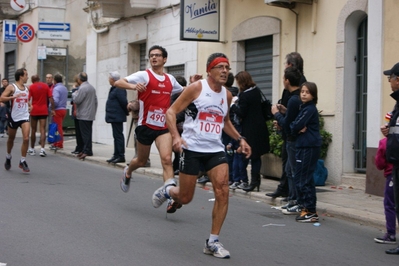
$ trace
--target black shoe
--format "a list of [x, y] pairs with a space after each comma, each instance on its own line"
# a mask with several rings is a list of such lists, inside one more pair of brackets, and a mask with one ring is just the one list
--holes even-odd
[[77, 155], [81, 152], [76, 150], [74, 151], [72, 151], [71, 154]]
[[257, 189], [257, 192], [259, 192], [260, 184], [251, 184], [249, 185], [241, 190], [244, 190], [242, 191], [250, 192], [256, 189]]
[[24, 162], [20, 162], [19, 165], [19, 169], [20, 167], [23, 171], [24, 172], [30, 172], [30, 170], [25, 160]]
[[206, 175], [203, 176], [197, 180], [197, 183], [203, 184], [207, 184], [205, 183], [210, 182], [210, 180], [208, 176]]
[[105, 161], [109, 163], [110, 163], [116, 159], [118, 158], [114, 156], [109, 159]]
[[6, 158], [6, 160], [4, 166], [6, 170], [10, 170], [11, 168], [11, 158]]
[[110, 162], [115, 164], [118, 163], [122, 163], [126, 162], [125, 158], [124, 158], [118, 157], [120, 158], [117, 158]]
[[389, 249], [384, 252], [387, 254], [399, 255], [399, 247], [396, 248], [390, 249]]
[[288, 195], [278, 190], [274, 191], [276, 192], [270, 193], [266, 193], [265, 195], [273, 198], [282, 197], [287, 197]]

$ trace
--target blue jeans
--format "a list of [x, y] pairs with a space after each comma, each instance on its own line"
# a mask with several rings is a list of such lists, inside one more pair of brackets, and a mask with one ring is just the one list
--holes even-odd
[[294, 141], [286, 141], [286, 148], [287, 156], [286, 169], [285, 167], [288, 183], [289, 191], [288, 196], [288, 200], [293, 201], [293, 200], [297, 200], [297, 195], [295, 183], [295, 169], [296, 161], [295, 156], [296, 150], [295, 145], [296, 147], [296, 142]]
[[234, 182], [238, 182], [242, 181], [243, 182], [248, 183], [248, 176], [246, 167], [244, 165], [244, 158], [245, 158], [243, 154], [238, 154], [240, 153], [235, 152], [233, 156], [233, 180]]
[[297, 148], [296, 155], [296, 165], [295, 180], [297, 195], [297, 202], [306, 209], [311, 212], [316, 212], [316, 192], [314, 180], [313, 175], [317, 165], [317, 162], [320, 156], [320, 147], [310, 147], [308, 148]]

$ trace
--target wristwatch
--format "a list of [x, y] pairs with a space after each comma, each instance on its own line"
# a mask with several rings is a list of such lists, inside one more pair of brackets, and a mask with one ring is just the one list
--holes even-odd
[[239, 142], [243, 139], [246, 140], [246, 138], [242, 136], [241, 136], [237, 139], [237, 142], [241, 143]]

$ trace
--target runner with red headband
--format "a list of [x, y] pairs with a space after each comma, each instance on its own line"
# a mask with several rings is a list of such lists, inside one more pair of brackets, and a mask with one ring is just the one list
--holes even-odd
[[[169, 198], [182, 204], [188, 204], [192, 200], [196, 186], [196, 180], [201, 165], [203, 165], [212, 183], [215, 196], [215, 201], [212, 216], [212, 226], [209, 239], [205, 241], [204, 253], [220, 258], [229, 258], [230, 254], [219, 241], [219, 234], [227, 213], [229, 196], [228, 177], [228, 166], [223, 144], [221, 140], [222, 130], [240, 143], [239, 152], [243, 152], [248, 159], [251, 154], [251, 149], [244, 138], [236, 131], [229, 118], [229, 109], [232, 98], [231, 93], [223, 86], [227, 80], [230, 68], [229, 61], [223, 53], [214, 53], [207, 60], [207, 78], [193, 83], [186, 88], [166, 113], [166, 121], [173, 140], [173, 149], [180, 152], [179, 181], [179, 187], [174, 183], [166, 181], [164, 185], [154, 192], [152, 202], [154, 207], [158, 208]], [[176, 115], [185, 109], [185, 119], [181, 137], [176, 126]]]

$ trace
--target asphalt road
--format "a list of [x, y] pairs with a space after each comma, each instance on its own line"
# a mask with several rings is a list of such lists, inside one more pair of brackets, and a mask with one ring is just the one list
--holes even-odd
[[28, 175], [18, 168], [20, 142], [18, 138], [13, 153], [12, 167], [10, 171], [4, 170], [3, 163], [5, 156], [5, 139], [0, 139], [0, 222], [0, 262], [12, 266], [42, 266], [119, 265], [265, 265], [395, 265], [399, 257], [385, 254], [385, 249], [395, 247], [391, 245], [374, 244], [373, 238], [381, 233], [377, 229], [329, 217], [321, 217], [320, 226], [296, 223], [293, 216], [285, 216], [265, 203], [234, 196], [230, 197], [229, 212], [222, 231], [220, 240], [233, 256], [227, 260], [218, 259], [202, 253], [204, 242], [209, 235], [213, 202], [213, 192], [198, 187], [193, 202], [172, 214], [166, 215], [166, 205], [154, 210], [151, 203], [151, 194], [162, 184], [159, 178], [135, 175], [129, 193], [125, 194], [119, 189], [119, 180], [122, 173], [120, 168], [109, 167], [51, 153], [45, 158], [28, 156], [27, 161], [31, 171]]

